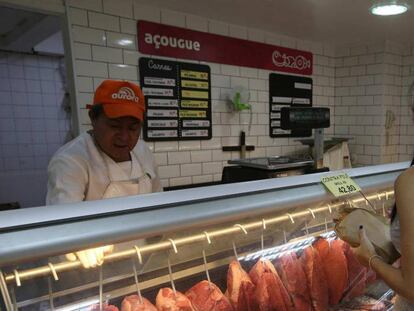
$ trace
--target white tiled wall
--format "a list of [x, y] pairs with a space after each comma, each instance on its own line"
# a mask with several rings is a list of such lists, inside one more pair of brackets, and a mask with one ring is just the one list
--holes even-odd
[[[206, 19], [201, 17], [142, 5], [138, 0], [69, 0], [69, 5], [75, 62], [75, 70], [78, 88], [77, 99], [80, 111], [80, 127], [82, 131], [89, 128], [85, 105], [91, 101], [94, 90], [104, 78], [127, 79], [138, 83], [138, 58], [142, 56], [137, 50], [136, 33], [136, 20], [143, 19], [191, 29], [310, 51], [314, 54], [314, 105], [331, 107], [331, 128], [325, 132], [329, 135], [352, 136], [351, 151], [354, 164], [362, 165], [410, 159], [414, 150], [414, 139], [408, 90], [414, 78], [414, 50], [387, 42], [376, 45], [339, 48], [316, 42], [303, 41], [263, 31]], [[159, 164], [164, 186], [213, 181], [221, 178], [221, 170], [228, 160], [239, 156], [237, 152], [221, 152], [222, 146], [238, 144], [240, 131], [245, 130], [247, 134], [247, 143], [255, 145], [257, 150], [248, 153], [248, 157], [259, 156], [283, 155], [304, 150], [294, 139], [273, 139], [268, 136], [268, 71], [249, 68], [207, 63], [211, 67], [212, 77], [213, 139], [208, 141], [149, 143]], [[233, 113], [227, 104], [228, 93], [234, 85], [242, 85], [249, 89], [252, 107], [252, 126], [248, 127], [250, 116], [247, 112]], [[61, 12], [64, 8], [59, 0], [14, 0], [24, 5]], [[390, 128], [385, 128], [387, 109], [396, 117]], [[9, 87], [19, 88], [14, 84]]]
[[2, 172], [14, 171], [18, 172], [27, 170], [46, 169], [49, 158], [66, 139], [69, 128], [68, 116], [63, 109], [62, 105], [65, 93], [62, 78], [62, 59], [57, 57], [38, 56], [3, 52], [0, 56], [0, 168]]
[[[68, 116], [62, 107], [65, 92], [62, 73], [66, 71], [62, 67], [63, 61], [60, 57], [40, 56], [5, 52], [1, 52], [0, 57], [0, 202], [19, 201], [22, 195], [18, 192], [22, 190], [21, 186], [31, 181], [32, 185], [25, 189], [26, 193], [36, 189], [43, 192], [38, 198], [43, 198], [46, 187], [45, 181], [46, 171], [49, 159], [53, 154], [68, 138], [69, 124]], [[43, 187], [37, 189], [36, 178], [41, 180]], [[34, 200], [34, 204], [43, 204], [44, 202]], [[19, 202], [23, 205], [28, 202]], [[10, 187], [14, 183], [15, 187]]]
[[[353, 163], [357, 165], [366, 165], [400, 161], [402, 155], [413, 154], [408, 149], [409, 142], [407, 137], [404, 138], [405, 144], [401, 144], [401, 121], [407, 124], [407, 120], [412, 115], [408, 113], [408, 106], [402, 104], [407, 101], [407, 89], [404, 94], [403, 82], [408, 86], [410, 74], [402, 60], [409, 62], [411, 49], [391, 42], [385, 42], [374, 46], [366, 46], [350, 47], [337, 49], [335, 89], [335, 134], [354, 137], [349, 144]], [[404, 128], [405, 133], [410, 132], [410, 127]], [[387, 114], [390, 120], [387, 122]]]
[[414, 46], [409, 47], [411, 48], [405, 50], [403, 57], [402, 80], [402, 91], [400, 115], [400, 122], [399, 151], [399, 161], [411, 160], [414, 155], [414, 125], [413, 118], [414, 96]]
[[[76, 63], [75, 71], [80, 85], [77, 98], [81, 113], [81, 131], [89, 128], [85, 105], [91, 101], [94, 90], [104, 78], [125, 79], [139, 83], [138, 58], [142, 56], [137, 50], [136, 33], [136, 20], [143, 19], [186, 28], [294, 48], [306, 50], [314, 53], [314, 106], [331, 106], [333, 116], [334, 94], [334, 48], [327, 45], [301, 41], [260, 31], [172, 11], [143, 6], [133, 1], [122, 1], [104, 0], [102, 6], [79, 1], [72, 1], [70, 6]], [[268, 78], [270, 71], [222, 64], [206, 63], [211, 69], [213, 124], [213, 139], [209, 141], [167, 142], [149, 143], [158, 161], [163, 186], [171, 186], [220, 180], [223, 167], [229, 159], [238, 158], [239, 152], [221, 152], [222, 146], [238, 145], [240, 131], [246, 131], [247, 144], [255, 145], [256, 150], [248, 153], [248, 157], [290, 154], [307, 149], [292, 139], [273, 139], [268, 136]], [[239, 85], [246, 87], [250, 92], [250, 102], [252, 106], [252, 123], [249, 128], [250, 114], [245, 112], [239, 113], [232, 111], [228, 104], [228, 99], [231, 88]], [[333, 134], [333, 130], [328, 130], [328, 134]]]

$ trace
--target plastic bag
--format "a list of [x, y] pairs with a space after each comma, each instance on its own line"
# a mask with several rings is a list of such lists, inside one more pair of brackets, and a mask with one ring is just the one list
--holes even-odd
[[336, 223], [335, 230], [338, 236], [343, 240], [349, 243], [353, 247], [359, 247], [359, 229], [361, 225], [363, 226], [369, 239], [372, 243], [376, 251], [386, 262], [391, 263], [395, 262], [400, 256], [400, 255], [392, 243], [390, 233], [390, 226], [388, 223], [386, 218], [382, 216], [365, 209], [359, 208], [345, 208], [341, 213], [341, 217], [335, 220]]

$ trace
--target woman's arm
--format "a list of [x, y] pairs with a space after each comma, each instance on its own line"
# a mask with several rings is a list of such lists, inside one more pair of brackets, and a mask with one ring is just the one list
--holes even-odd
[[[372, 268], [389, 287], [399, 294], [414, 303], [414, 211], [414, 168], [408, 170], [399, 176], [395, 184], [395, 191], [396, 205], [398, 208], [398, 214], [400, 222], [401, 238], [401, 268], [396, 268], [384, 262], [378, 257], [372, 258], [371, 263]], [[359, 261], [366, 266], [368, 266], [370, 257], [376, 254], [371, 242], [366, 237], [365, 231], [361, 229], [360, 239], [361, 245], [353, 250]]]
[[397, 210], [400, 223], [400, 233], [401, 239], [400, 243], [401, 247], [401, 266], [400, 270], [402, 290], [401, 294], [414, 303], [414, 167], [401, 174], [397, 180], [395, 186], [395, 194]]

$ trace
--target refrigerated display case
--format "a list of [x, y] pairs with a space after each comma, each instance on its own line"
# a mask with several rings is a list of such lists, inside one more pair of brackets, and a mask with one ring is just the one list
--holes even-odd
[[[393, 204], [393, 184], [397, 177], [410, 163], [399, 163], [344, 170], [361, 187], [362, 192], [336, 198], [327, 191], [320, 181], [323, 176], [335, 174], [334, 172], [222, 185], [120, 198], [0, 212], [0, 285], [4, 306], [8, 310], [98, 310], [109, 305], [121, 308], [124, 297], [134, 295], [146, 298], [153, 303], [162, 303], [161, 288], [172, 288], [176, 298], [182, 293], [203, 295], [194, 288], [188, 292], [192, 286], [203, 280], [207, 280], [208, 290], [215, 288], [214, 284], [236, 304], [232, 282], [238, 282], [229, 270], [229, 264], [242, 266], [247, 272], [257, 268], [256, 262], [272, 262], [271, 273], [278, 273], [284, 291], [288, 293], [290, 303], [295, 306], [295, 298], [286, 282], [301, 277], [296, 283], [308, 285], [305, 254], [310, 246], [315, 251], [315, 241], [327, 241], [330, 246], [336, 238], [333, 228], [338, 211], [345, 207], [374, 209], [385, 216]], [[352, 309], [354, 305], [380, 302], [384, 310], [391, 308], [392, 291], [365, 270], [362, 290], [356, 295], [353, 289], [362, 280], [350, 280], [350, 271], [337, 301], [331, 307]], [[114, 244], [113, 252], [105, 256], [104, 262], [100, 267], [85, 269], [79, 260], [69, 261], [64, 255], [79, 250]], [[286, 254], [294, 254], [306, 274], [290, 274], [283, 270]], [[254, 284], [251, 293], [255, 297], [260, 294], [259, 284]], [[261, 310], [256, 304], [254, 309]]]

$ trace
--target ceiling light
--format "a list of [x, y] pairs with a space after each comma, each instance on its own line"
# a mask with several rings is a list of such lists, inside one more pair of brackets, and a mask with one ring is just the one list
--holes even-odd
[[375, 1], [374, 5], [370, 8], [371, 13], [375, 15], [385, 16], [396, 15], [404, 13], [409, 9], [409, 7], [407, 3], [403, 1], [390, 0], [384, 1], [386, 0], [382, 0], [378, 1]]

